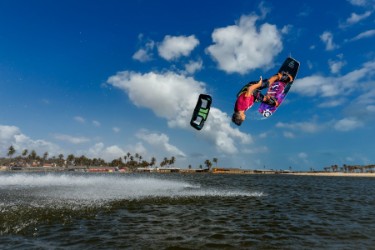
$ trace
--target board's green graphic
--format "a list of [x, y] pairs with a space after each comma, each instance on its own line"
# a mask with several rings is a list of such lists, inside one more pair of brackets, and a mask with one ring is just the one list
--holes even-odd
[[212, 102], [212, 98], [210, 95], [204, 94], [200, 94], [196, 105], [190, 122], [191, 126], [198, 130], [202, 129], [207, 118], [209, 113], [211, 104]]

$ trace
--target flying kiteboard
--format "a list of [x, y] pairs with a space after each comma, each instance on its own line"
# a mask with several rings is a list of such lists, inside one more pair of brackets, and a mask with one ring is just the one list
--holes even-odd
[[277, 73], [286, 73], [290, 74], [293, 78], [292, 82], [285, 83], [281, 81], [277, 81], [270, 85], [267, 91], [267, 95], [269, 95], [277, 99], [279, 105], [276, 107], [262, 102], [259, 107], [258, 110], [263, 116], [263, 117], [267, 118], [271, 116], [278, 108], [284, 100], [292, 85], [292, 84], [296, 77], [299, 69], [300, 63], [294, 59], [290, 57], [288, 57], [284, 62]]
[[207, 118], [209, 113], [211, 104], [212, 102], [212, 98], [210, 95], [204, 94], [200, 94], [196, 105], [190, 122], [191, 126], [198, 130], [202, 129]]

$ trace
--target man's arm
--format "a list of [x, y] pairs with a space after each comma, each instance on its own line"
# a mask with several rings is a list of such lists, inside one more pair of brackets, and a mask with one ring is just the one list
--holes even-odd
[[268, 79], [269, 83], [269, 85], [275, 82], [276, 81], [280, 80], [282, 75], [280, 74], [282, 73], [278, 73], [274, 75]]
[[262, 77], [260, 77], [260, 79], [256, 84], [250, 85], [245, 94], [246, 97], [251, 96], [255, 90], [261, 87], [262, 83]]

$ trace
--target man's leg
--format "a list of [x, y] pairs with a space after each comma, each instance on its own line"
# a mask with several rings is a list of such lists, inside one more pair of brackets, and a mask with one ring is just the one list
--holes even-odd
[[259, 89], [258, 89], [254, 91], [254, 98], [256, 102], [263, 102], [264, 96]]
[[269, 95], [265, 95], [263, 101], [261, 101], [269, 105], [277, 107], [279, 106], [279, 104], [276, 98]]
[[259, 91], [261, 90], [257, 90], [255, 91], [254, 92], [254, 97], [256, 102], [262, 102], [272, 106], [276, 106], [277, 107], [279, 105], [277, 100], [276, 98], [269, 95], [264, 95]]

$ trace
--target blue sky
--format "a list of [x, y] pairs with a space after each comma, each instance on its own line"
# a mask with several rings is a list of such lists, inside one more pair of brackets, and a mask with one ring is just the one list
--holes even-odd
[[[0, 156], [6, 156], [8, 147], [13, 144], [19, 155], [23, 149], [34, 150], [41, 155], [47, 151], [51, 157], [61, 153], [103, 158], [109, 160], [124, 156], [127, 152], [141, 154], [145, 160], [156, 157], [159, 163], [164, 157], [176, 156], [176, 166], [186, 168], [190, 164], [196, 168], [207, 159], [218, 158], [218, 165], [225, 167], [288, 169], [302, 170], [319, 169], [335, 164], [374, 164], [375, 158], [372, 144], [375, 140], [375, 77], [375, 28], [375, 2], [371, 0], [311, 1], [174, 1], [170, 0], [150, 1], [16, 1], [0, 1]], [[285, 58], [290, 55], [301, 62], [300, 72], [286, 100], [271, 118], [262, 121], [256, 105], [248, 112], [246, 121], [238, 128], [230, 120], [237, 91], [249, 81], [269, 77], [275, 73]], [[199, 93], [209, 93], [213, 98], [212, 108], [204, 129], [197, 131], [188, 124]]]

